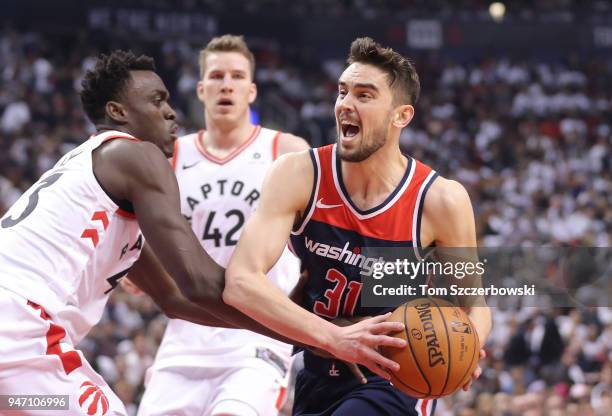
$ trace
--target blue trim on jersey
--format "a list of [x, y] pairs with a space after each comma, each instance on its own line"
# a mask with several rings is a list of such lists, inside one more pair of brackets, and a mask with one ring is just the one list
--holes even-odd
[[438, 176], [438, 172], [434, 173], [434, 174], [426, 185], [421, 195], [419, 206], [417, 214], [416, 235], [416, 240], [417, 248], [422, 248], [421, 239], [421, 223], [422, 213], [424, 205], [425, 196], [429, 189], [432, 184]]
[[411, 167], [414, 162], [411, 157], [407, 156], [408, 162], [405, 173], [397, 186], [393, 191], [382, 203], [375, 207], [365, 210], [359, 209], [353, 202], [346, 188], [345, 187], [342, 175], [341, 160], [338, 154], [337, 146], [333, 149], [336, 153], [335, 157], [336, 165], [335, 167], [340, 188], [341, 191], [344, 197], [355, 211], [361, 215], [367, 215], [375, 212], [383, 208], [393, 200], [393, 199], [402, 188], [404, 184], [410, 175]]

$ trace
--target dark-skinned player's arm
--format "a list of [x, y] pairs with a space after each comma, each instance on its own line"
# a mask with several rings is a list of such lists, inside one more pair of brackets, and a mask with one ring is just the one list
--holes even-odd
[[[195, 303], [191, 302], [183, 295], [174, 281], [166, 271], [149, 246], [146, 243], [139, 258], [129, 272], [129, 279], [131, 283], [151, 297], [154, 301], [167, 316], [174, 319], [182, 319], [195, 323], [209, 326], [229, 328], [243, 328], [217, 317], [204, 308]], [[252, 328], [261, 334], [286, 343], [292, 343], [292, 340], [282, 336], [245, 316], [244, 319], [252, 323]]]
[[[463, 186], [458, 182], [439, 177], [432, 185], [424, 200], [422, 226], [423, 233], [428, 234], [422, 237], [422, 241], [436, 241], [436, 252], [440, 257], [440, 261], [460, 262], [469, 262], [474, 264], [478, 261], [477, 244], [474, 215], [469, 195]], [[490, 334], [492, 327], [491, 311], [483, 296], [468, 296], [460, 300], [460, 305], [468, 314], [478, 334], [480, 343], [480, 358], [485, 358], [485, 353], [483, 348]], [[463, 285], [481, 287], [481, 278], [476, 275], [469, 275], [458, 281]], [[479, 377], [482, 371], [478, 365], [471, 379], [464, 387], [465, 390], [469, 389], [471, 382]]]
[[[225, 301], [278, 333], [302, 343], [326, 350], [342, 360], [361, 364], [382, 377], [389, 379], [385, 369], [396, 371], [399, 365], [381, 355], [375, 348], [380, 345], [404, 347], [406, 341], [385, 335], [389, 332], [403, 330], [403, 324], [395, 322], [384, 322], [388, 315], [377, 316], [346, 327], [337, 326], [300, 307], [270, 281], [265, 275], [279, 258], [289, 237], [296, 215], [304, 211], [310, 197], [314, 179], [313, 166], [308, 151], [283, 155], [273, 165], [264, 182], [260, 204], [245, 226], [226, 272], [226, 284], [223, 296]], [[308, 276], [311, 280], [321, 276]]]
[[220, 327], [233, 328], [237, 327], [222, 320], [211, 314], [206, 310], [189, 301], [181, 292], [177, 285], [167, 273], [152, 251], [149, 245], [145, 243], [139, 258], [130, 270], [127, 279], [145, 294], [151, 297], [165, 315], [173, 319], [182, 319], [203, 325]]
[[[180, 212], [179, 191], [175, 176], [163, 153], [153, 144], [146, 142], [136, 142], [125, 140], [113, 140], [99, 147], [93, 155], [94, 171], [97, 178], [106, 191], [117, 198], [131, 201], [140, 227], [152, 251], [175, 282], [184, 297], [220, 320], [233, 326], [247, 329], [280, 339], [277, 334], [235, 309], [225, 304], [222, 299], [224, 284], [224, 269], [211, 259], [201, 246], [189, 225]], [[167, 288], [167, 282], [164, 282], [162, 273], [152, 273], [137, 278], [142, 284], [142, 279], [151, 279], [147, 284], [151, 293], [151, 287], [158, 285]], [[189, 320], [196, 319], [198, 311], [181, 303], [181, 309], [167, 310], [172, 316], [187, 310], [197, 314]], [[154, 267], [150, 264], [145, 264], [150, 256], [146, 255], [140, 267]], [[161, 298], [158, 293], [153, 298]]]

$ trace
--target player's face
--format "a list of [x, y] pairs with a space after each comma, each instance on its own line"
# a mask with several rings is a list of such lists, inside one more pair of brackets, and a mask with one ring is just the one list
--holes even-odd
[[389, 132], [391, 116], [393, 108], [393, 99], [392, 92], [388, 84], [386, 73], [371, 65], [359, 63], [353, 63], [341, 75], [338, 84], [338, 95], [335, 105], [335, 113], [337, 129], [337, 147], [339, 156], [345, 161], [354, 162], [360, 162], [366, 159], [385, 144]]
[[172, 157], [178, 127], [175, 120], [176, 114], [168, 102], [169, 94], [161, 78], [152, 71], [131, 71], [131, 81], [124, 92], [122, 101], [127, 111], [126, 115], [129, 132], [136, 137], [153, 143], [158, 146], [167, 157]]
[[199, 99], [203, 102], [208, 120], [213, 122], [226, 123], [239, 123], [249, 119], [249, 106], [256, 98], [256, 87], [252, 80], [249, 60], [239, 52], [219, 52], [211, 53], [206, 57], [205, 72], [202, 80], [198, 84], [197, 90]]

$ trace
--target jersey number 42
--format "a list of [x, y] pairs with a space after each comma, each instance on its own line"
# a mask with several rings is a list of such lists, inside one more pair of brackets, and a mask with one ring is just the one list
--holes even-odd
[[232, 209], [225, 213], [224, 216], [229, 222], [230, 218], [234, 218], [235, 223], [227, 232], [224, 237], [218, 228], [212, 226], [214, 220], [217, 212], [212, 210], [209, 214], [203, 231], [202, 240], [213, 240], [215, 247], [220, 247], [223, 242], [223, 246], [235, 246], [239, 239], [234, 235], [243, 227], [245, 220], [245, 216], [240, 210]]

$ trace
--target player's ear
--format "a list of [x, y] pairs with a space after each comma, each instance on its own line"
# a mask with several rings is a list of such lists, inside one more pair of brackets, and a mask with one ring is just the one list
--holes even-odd
[[204, 103], [204, 85], [202, 81], [201, 80], [197, 82], [196, 89], [197, 96], [200, 102]]
[[411, 121], [414, 115], [414, 107], [411, 105], [402, 105], [395, 108], [394, 113], [395, 113], [392, 119], [392, 124], [396, 127], [401, 129], [407, 126]]
[[255, 83], [251, 83], [249, 90], [249, 95], [248, 100], [249, 104], [251, 104], [255, 101], [257, 94], [257, 88]]
[[120, 103], [115, 101], [108, 101], [105, 106], [105, 110], [106, 114], [110, 119], [119, 124], [127, 124], [127, 111], [124, 106]]

